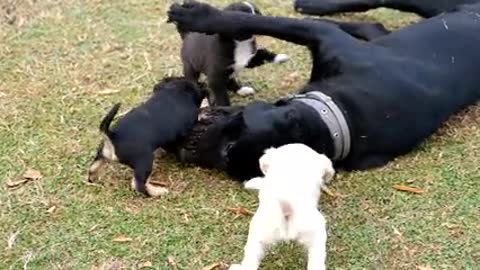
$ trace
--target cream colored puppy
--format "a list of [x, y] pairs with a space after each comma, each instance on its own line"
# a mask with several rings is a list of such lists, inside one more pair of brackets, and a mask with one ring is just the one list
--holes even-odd
[[231, 265], [229, 270], [253, 270], [258, 269], [267, 247], [283, 240], [294, 240], [304, 245], [308, 251], [308, 270], [318, 270], [325, 269], [327, 236], [325, 219], [317, 207], [322, 186], [333, 178], [335, 173], [331, 161], [324, 155], [318, 153], [304, 144], [290, 144], [266, 150], [264, 155], [259, 159], [260, 167], [265, 176], [254, 178], [244, 184], [246, 188], [259, 190], [259, 206], [251, 221], [248, 238], [242, 263]]

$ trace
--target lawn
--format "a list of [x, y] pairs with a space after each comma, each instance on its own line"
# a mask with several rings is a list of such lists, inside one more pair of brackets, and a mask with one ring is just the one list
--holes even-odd
[[[160, 269], [199, 269], [220, 262], [227, 264], [241, 260], [248, 230], [249, 216], [239, 215], [229, 209], [241, 207], [254, 210], [257, 203], [256, 193], [245, 190], [222, 173], [179, 164], [170, 158], [159, 161], [155, 173], [155, 180], [168, 183], [172, 192], [163, 198], [140, 198], [130, 188], [131, 172], [115, 164], [102, 171], [101, 185], [86, 185], [86, 172], [100, 138], [97, 128], [101, 119], [114, 102], [123, 102], [123, 112], [147, 98], [155, 82], [167, 75], [182, 75], [179, 54], [180, 40], [173, 25], [166, 24], [165, 12], [172, 0], [137, 0], [111, 1], [93, 0], [5, 0], [0, 3], [0, 207], [0, 269]], [[384, 168], [365, 172], [339, 173], [330, 187], [337, 193], [337, 197], [322, 196], [321, 205], [329, 224], [328, 269], [479, 269], [480, 265], [480, 123], [480, 107], [473, 107], [452, 119], [434, 136], [409, 155], [399, 158]], [[282, 65], [267, 65], [241, 75], [259, 90], [253, 98], [234, 98], [235, 103], [245, 103], [255, 99], [273, 100], [292, 92], [306, 82], [311, 63], [305, 48], [268, 38], [261, 38], [259, 43], [276, 51], [289, 54], [292, 61]], [[262, 269], [302, 269], [306, 266], [305, 253], [295, 244], [284, 244], [274, 248], [265, 260]], [[393, 30], [417, 21], [415, 16], [384, 9], [341, 17], [346, 20], [378, 20]], [[256, 0], [265, 14], [296, 16], [290, 0]], [[393, 189], [396, 183], [421, 189], [424, 193], [416, 194]], [[26, 174], [35, 181], [19, 183]], [[224, 5], [228, 0], [214, 0], [211, 4]]]

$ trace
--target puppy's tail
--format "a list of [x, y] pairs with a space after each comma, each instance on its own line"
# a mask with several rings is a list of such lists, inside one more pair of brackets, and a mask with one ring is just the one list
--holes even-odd
[[110, 110], [107, 114], [102, 120], [99, 128], [100, 132], [105, 133], [103, 134], [108, 135], [110, 131], [110, 127], [111, 123], [118, 112], [118, 111], [120, 107], [121, 103], [116, 103]]

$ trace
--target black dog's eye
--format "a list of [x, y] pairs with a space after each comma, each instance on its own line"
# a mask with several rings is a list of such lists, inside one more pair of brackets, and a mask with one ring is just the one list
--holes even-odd
[[235, 143], [232, 142], [228, 143], [225, 147], [225, 152], [229, 152], [229, 150], [235, 145], [233, 144]]

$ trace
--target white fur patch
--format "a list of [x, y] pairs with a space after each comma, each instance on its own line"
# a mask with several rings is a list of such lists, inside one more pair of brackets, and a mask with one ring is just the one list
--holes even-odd
[[251, 9], [251, 13], [254, 15], [256, 14], [254, 6], [250, 3], [246, 1], [244, 1], [243, 4], [244, 4], [250, 8]]
[[106, 134], [102, 134], [102, 135], [104, 139], [104, 143], [103, 147], [102, 152], [103, 157], [111, 161], [118, 161], [118, 157], [116, 155], [115, 149], [113, 144], [110, 139]]
[[284, 63], [288, 61], [289, 61], [289, 56], [285, 54], [278, 54], [274, 59], [273, 63]]
[[255, 94], [255, 90], [252, 87], [244, 86], [240, 88], [236, 93], [241, 96], [247, 96]]
[[209, 103], [207, 98], [204, 98], [201, 103], [200, 108], [204, 108], [209, 107]]
[[234, 72], [238, 72], [244, 69], [248, 64], [255, 54], [255, 48], [253, 47], [253, 43], [254, 37], [251, 38], [246, 40], [240, 41], [235, 41], [234, 58], [234, 62], [233, 66]]

